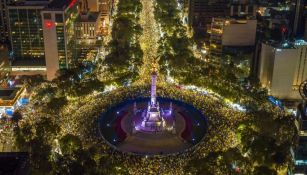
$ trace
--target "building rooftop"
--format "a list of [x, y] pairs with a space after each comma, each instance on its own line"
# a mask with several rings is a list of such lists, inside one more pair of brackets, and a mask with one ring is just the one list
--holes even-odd
[[0, 90], [0, 98], [4, 97], [8, 97], [12, 95], [15, 90], [13, 89], [4, 89]]
[[6, 89], [0, 88], [0, 99], [3, 100], [13, 100], [15, 97], [17, 93], [20, 89], [21, 88], [8, 88]]
[[64, 10], [73, 6], [79, 1], [77, 0], [54, 0], [48, 5], [47, 9], [48, 7], [48, 10]]
[[272, 40], [267, 40], [269, 41], [264, 41], [264, 43], [270, 45], [275, 48], [286, 49], [293, 49], [297, 47], [298, 46], [307, 46], [307, 41], [303, 40], [287, 41], [279, 42]]
[[77, 22], [96, 22], [98, 20], [99, 16], [99, 12], [89, 12], [88, 16], [86, 17], [88, 18], [82, 18], [81, 15], [78, 15], [77, 20]]
[[25, 87], [15, 87], [13, 88], [0, 88], [0, 107], [3, 107], [14, 106], [16, 103], [22, 96], [25, 91]]

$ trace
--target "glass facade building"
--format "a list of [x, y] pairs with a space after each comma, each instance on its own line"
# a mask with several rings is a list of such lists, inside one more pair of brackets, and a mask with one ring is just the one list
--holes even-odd
[[43, 37], [42, 22], [40, 13], [43, 7], [44, 6], [8, 6], [9, 27], [10, 29], [11, 44], [14, 58], [17, 59], [31, 59], [40, 58], [44, 59], [44, 42]]
[[8, 33], [7, 16], [7, 5], [8, 1], [6, 0], [0, 0], [0, 43], [2, 44], [7, 42], [8, 38]]

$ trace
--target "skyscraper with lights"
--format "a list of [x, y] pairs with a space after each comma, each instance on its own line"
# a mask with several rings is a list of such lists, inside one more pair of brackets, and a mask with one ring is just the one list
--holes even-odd
[[12, 3], [7, 6], [8, 23], [9, 33], [10, 39], [13, 56], [13, 64], [20, 64], [24, 65], [36, 63], [36, 64], [45, 65], [44, 60], [45, 56], [44, 51], [44, 44], [42, 27], [41, 12], [45, 7], [49, 1], [37, 1], [33, 2], [27, 1], [22, 2], [16, 2]]
[[54, 0], [41, 12], [45, 49], [45, 54], [47, 73], [47, 79], [50, 80], [54, 79], [56, 77], [56, 73], [59, 69], [72, 67], [75, 62], [75, 35], [74, 28], [76, 19], [78, 15], [78, 9], [77, 11], [78, 1], [76, 0]]
[[261, 85], [269, 90], [269, 94], [282, 99], [292, 100], [296, 100], [301, 99], [298, 90], [300, 85], [303, 81], [307, 79], [307, 63], [306, 65], [307, 57], [307, 43], [303, 40], [298, 40], [293, 43], [286, 42], [282, 43], [271, 43], [267, 42], [262, 44], [262, 45], [259, 63], [259, 70], [258, 77], [260, 81]]
[[3, 44], [7, 42], [8, 38], [8, 29], [7, 20], [8, 22], [7, 15], [7, 6], [8, 0], [0, 0], [0, 44]]
[[295, 13], [294, 23], [293, 28], [293, 32], [295, 37], [301, 39], [305, 36], [304, 35], [306, 29], [305, 22], [307, 19], [307, 1], [305, 0], [296, 0]]

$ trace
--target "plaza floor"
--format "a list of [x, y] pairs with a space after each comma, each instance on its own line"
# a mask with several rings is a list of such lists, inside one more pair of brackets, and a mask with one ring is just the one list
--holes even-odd
[[130, 133], [124, 141], [118, 145], [118, 148], [126, 152], [132, 152], [138, 154], [166, 154], [179, 152], [188, 148], [193, 145], [184, 140], [181, 136], [182, 133], [185, 129], [185, 121], [181, 115], [175, 112], [174, 117], [176, 116], [174, 132], [170, 131], [155, 132], [131, 131], [133, 130], [131, 122], [135, 116], [131, 115], [128, 115], [122, 120], [121, 125], [123, 129], [126, 133]]
[[207, 124], [205, 117], [197, 110], [194, 107], [179, 101], [176, 101], [168, 99], [160, 99], [160, 109], [166, 124], [164, 130], [159, 132], [146, 132], [141, 130], [137, 130], [137, 127], [142, 119], [143, 114], [146, 113], [148, 98], [135, 101], [127, 101], [115, 106], [105, 113], [100, 115], [100, 131], [103, 138], [116, 149], [123, 152], [127, 152], [145, 155], [164, 155], [183, 152], [192, 147], [202, 140], [206, 132]]

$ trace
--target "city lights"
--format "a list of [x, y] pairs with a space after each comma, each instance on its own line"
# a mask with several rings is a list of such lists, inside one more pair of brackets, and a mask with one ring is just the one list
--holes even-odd
[[[235, 1], [221, 0], [217, 1], [189, 0], [31, 0], [0, 1], [0, 158], [5, 159], [0, 166], [0, 173], [9, 171], [39, 174], [81, 175], [86, 174], [135, 175], [224, 175], [233, 174], [248, 175], [307, 174], [306, 138], [307, 132], [307, 57], [306, 2], [302, 0], [286, 1]], [[15, 152], [15, 159], [1, 158], [1, 152]]]

